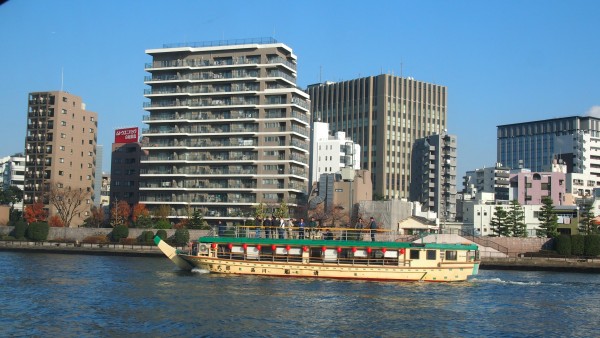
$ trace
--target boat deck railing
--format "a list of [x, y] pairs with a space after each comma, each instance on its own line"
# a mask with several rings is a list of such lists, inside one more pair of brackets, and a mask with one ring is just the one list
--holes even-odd
[[224, 227], [220, 229], [216, 227], [210, 230], [208, 235], [216, 237], [284, 239], [300, 239], [346, 241], [364, 241], [387, 242], [412, 242], [423, 236], [418, 234], [404, 234], [397, 231], [378, 229], [374, 230], [368, 229], [364, 229], [329, 227], [312, 228], [308, 227], [301, 228], [297, 227], [270, 227], [248, 226], [238, 226], [234, 228], [228, 228]]

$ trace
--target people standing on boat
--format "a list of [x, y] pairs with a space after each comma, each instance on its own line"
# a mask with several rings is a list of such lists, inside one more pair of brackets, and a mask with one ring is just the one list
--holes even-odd
[[286, 222], [283, 217], [280, 217], [279, 220], [279, 225], [277, 231], [278, 231], [279, 239], [284, 239], [285, 228], [286, 226]]
[[225, 223], [220, 220], [219, 220], [217, 224], [218, 236], [220, 237], [224, 237], [225, 235], [226, 227], [226, 223]]
[[272, 217], [266, 217], [264, 222], [265, 232], [265, 238], [270, 238], [273, 224], [272, 223]]
[[316, 235], [317, 222], [316, 222], [314, 217], [311, 217], [311, 219], [308, 225], [309, 231], [309, 237], [310, 239], [314, 239]]
[[303, 218], [300, 218], [300, 220], [298, 224], [299, 232], [299, 239], [305, 239], [305, 223]]
[[287, 234], [287, 238], [289, 239], [291, 239], [294, 237], [293, 234], [294, 221], [296, 221], [292, 218], [288, 219], [286, 227]]
[[261, 236], [261, 229], [263, 225], [263, 223], [261, 217], [257, 216], [255, 220], [255, 228], [256, 226], [255, 233], [256, 231], [255, 236], [256, 238], [260, 238]]
[[377, 229], [377, 224], [374, 219], [374, 217], [371, 217], [369, 226], [371, 237], [371, 241], [375, 242], [375, 236]]
[[334, 238], [334, 236], [330, 229], [326, 229], [323, 235], [323, 239], [326, 240], [333, 240]]
[[355, 225], [355, 230], [356, 228], [354, 239], [357, 240], [362, 240], [362, 234], [364, 227], [363, 221], [361, 217], [359, 217]]

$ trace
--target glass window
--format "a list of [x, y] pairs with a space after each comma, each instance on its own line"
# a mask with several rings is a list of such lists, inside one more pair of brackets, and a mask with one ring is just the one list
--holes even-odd
[[427, 250], [426, 253], [426, 259], [429, 260], [436, 260], [437, 258], [437, 250]]
[[410, 259], [412, 259], [416, 260], [420, 259], [420, 250], [411, 249], [410, 252]]
[[456, 261], [457, 259], [457, 251], [453, 250], [450, 250], [445, 252], [445, 259], [448, 260]]

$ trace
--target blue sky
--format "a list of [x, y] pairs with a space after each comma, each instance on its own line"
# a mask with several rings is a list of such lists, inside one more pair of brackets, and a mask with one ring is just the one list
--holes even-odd
[[0, 63], [3, 67], [0, 84], [0, 112], [4, 119], [0, 126], [0, 157], [23, 151], [26, 126], [27, 94], [33, 91], [59, 90], [61, 86], [61, 70], [64, 75], [63, 89], [82, 97], [88, 109], [99, 114], [99, 143], [105, 146], [103, 170], [109, 171], [110, 149], [115, 128], [130, 126], [142, 126], [144, 64], [152, 60], [144, 51], [168, 43], [263, 37], [273, 37], [290, 46], [298, 57], [298, 83], [301, 87], [324, 80], [337, 81], [384, 73], [402, 74], [420, 80], [447, 86], [449, 94], [448, 132], [458, 136], [458, 177], [468, 170], [494, 165], [496, 157], [496, 125], [600, 112], [600, 42], [598, 21], [599, 1], [305, 1], [112, 1], [72, 1], [11, 0], [0, 6]]

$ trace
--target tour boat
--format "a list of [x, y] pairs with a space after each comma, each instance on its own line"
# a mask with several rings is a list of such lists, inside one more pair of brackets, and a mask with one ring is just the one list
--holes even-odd
[[201, 269], [212, 273], [269, 276], [325, 278], [388, 281], [416, 281], [443, 282], [464, 281], [479, 272], [479, 254], [477, 245], [470, 243], [447, 244], [443, 243], [404, 242], [382, 239], [378, 233], [378, 241], [373, 241], [367, 236], [368, 241], [359, 240], [343, 235], [336, 239], [332, 236], [308, 239], [232, 237], [204, 236], [191, 243], [187, 250], [177, 250], [156, 236], [154, 240], [159, 249], [180, 268], [186, 270]]

